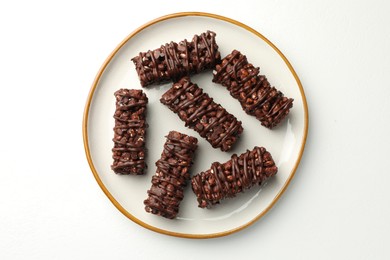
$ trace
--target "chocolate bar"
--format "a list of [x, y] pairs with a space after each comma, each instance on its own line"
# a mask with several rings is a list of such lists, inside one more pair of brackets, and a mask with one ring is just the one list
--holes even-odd
[[238, 121], [236, 117], [228, 112], [219, 104], [215, 103], [211, 97], [195, 84], [190, 81], [189, 77], [184, 77], [177, 82], [164, 94], [160, 100], [163, 104], [167, 105], [170, 109], [178, 115], [182, 121], [184, 121], [186, 126], [198, 132], [200, 136], [204, 138], [215, 148], [219, 148], [223, 151], [229, 150], [237, 140], [243, 129], [241, 121]]
[[170, 131], [167, 137], [161, 157], [156, 163], [157, 169], [156, 173], [152, 178], [152, 183], [151, 188], [147, 191], [148, 197], [144, 202], [146, 211], [153, 214], [159, 215], [166, 218], [172, 219], [176, 217], [179, 211], [179, 205], [183, 198], [183, 190], [190, 178], [189, 168], [192, 165], [194, 153], [197, 147], [198, 140], [194, 137], [189, 136], [175, 131]]
[[214, 68], [215, 64], [219, 63], [221, 58], [215, 39], [216, 34], [211, 31], [207, 31], [207, 32], [194, 36], [191, 42], [184, 40], [178, 43], [173, 42], [167, 43], [159, 48], [152, 51], [140, 52], [138, 56], [131, 58], [135, 65], [140, 82], [143, 87], [156, 83], [164, 83], [173, 80], [175, 81], [186, 75], [197, 73], [205, 70]]
[[113, 154], [113, 163], [111, 167], [114, 172], [118, 174], [130, 175], [142, 175], [147, 167], [145, 160], [145, 155], [146, 151], [145, 144], [145, 137], [147, 125], [145, 120], [146, 116], [146, 106], [148, 102], [148, 99], [146, 95], [142, 90], [128, 89], [121, 89], [115, 92], [116, 102], [116, 109], [114, 115], [115, 122], [114, 131], [114, 139], [113, 137], [114, 146], [112, 150]]
[[275, 87], [272, 87], [264, 75], [259, 75], [259, 68], [254, 66], [248, 62], [246, 56], [242, 54], [237, 50], [233, 50], [233, 52], [225, 57], [220, 64], [217, 64], [214, 73], [213, 82], [221, 84], [226, 87], [230, 92], [231, 96], [239, 100], [244, 111], [248, 114], [256, 117], [261, 123], [264, 126], [271, 129], [280, 123], [288, 114], [293, 105], [293, 99], [285, 97], [282, 92], [278, 91]]
[[222, 164], [218, 162], [214, 162], [209, 170], [200, 173], [193, 177], [191, 181], [192, 185], [192, 189], [196, 196], [199, 204], [198, 206], [202, 208], [209, 208], [213, 205], [220, 203], [222, 199], [235, 197], [239, 193], [244, 191], [256, 185], [259, 185], [272, 176], [276, 174], [278, 169], [274, 162], [270, 153], [263, 147], [256, 147], [251, 151], [248, 150], [239, 156], [235, 154], [232, 156], [230, 160]]

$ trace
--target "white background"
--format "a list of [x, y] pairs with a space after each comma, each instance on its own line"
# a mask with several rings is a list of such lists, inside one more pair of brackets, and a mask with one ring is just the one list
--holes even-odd
[[[384, 1], [200, 1], [196, 4], [184, 1], [133, 2], [127, 1], [92, 2], [70, 1], [1, 1], [0, 6], [0, 231], [0, 259], [182, 259], [219, 259], [222, 255], [227, 259], [247, 258], [258, 259], [390, 259], [390, 179], [389, 160], [390, 150], [390, 3]], [[110, 202], [96, 183], [85, 158], [81, 127], [84, 106], [90, 87], [97, 72], [108, 55], [129, 33], [150, 20], [163, 15], [181, 11], [201, 11], [215, 13], [241, 21], [257, 30], [269, 39], [286, 55], [298, 74], [305, 90], [309, 108], [309, 132], [305, 152], [295, 177], [283, 196], [268, 214], [249, 228], [226, 237], [204, 240], [194, 240], [166, 236], [144, 229], [123, 216]]]

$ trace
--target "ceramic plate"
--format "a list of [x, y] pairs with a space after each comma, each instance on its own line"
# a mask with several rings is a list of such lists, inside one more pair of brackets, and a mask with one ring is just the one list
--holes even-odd
[[[205, 238], [227, 235], [247, 227], [262, 216], [274, 205], [288, 185], [294, 175], [303, 152], [307, 134], [308, 122], [308, 112], [304, 92], [299, 80], [291, 65], [281, 51], [261, 34], [246, 25], [228, 18], [212, 14], [191, 12], [168, 15], [149, 22], [132, 33], [112, 52], [99, 71], [89, 94], [84, 114], [83, 127], [84, 143], [87, 159], [98, 183], [109, 199], [125, 216], [144, 227], [160, 233], [182, 237]], [[220, 85], [212, 83], [212, 71], [208, 71], [190, 78], [196, 83], [216, 101], [243, 122], [244, 132], [232, 151], [226, 152], [215, 149], [195, 132], [185, 127], [183, 122], [172, 112], [159, 102], [160, 97], [172, 84], [167, 84], [143, 88], [149, 99], [147, 119], [149, 126], [146, 139], [148, 152], [147, 160], [148, 168], [144, 176], [117, 176], [110, 168], [112, 161], [113, 134], [115, 102], [114, 92], [120, 88], [141, 88], [135, 69], [131, 59], [141, 51], [152, 50], [167, 42], [187, 39], [191, 40], [194, 34], [199, 34], [207, 30], [211, 30], [217, 33], [216, 39], [222, 58], [236, 48], [247, 56], [249, 61], [261, 69], [261, 74], [266, 75], [269, 81], [287, 96], [294, 98], [294, 106], [289, 115], [279, 126], [272, 130], [263, 127], [258, 120], [248, 115], [242, 110], [238, 101], [231, 97], [228, 91]], [[194, 164], [191, 170], [193, 175], [209, 168], [214, 161], [225, 162], [235, 153], [240, 154], [257, 145], [266, 147], [271, 153], [279, 169], [278, 174], [263, 185], [254, 187], [232, 199], [228, 199], [211, 209], [198, 208], [196, 198], [188, 184], [177, 219], [170, 220], [145, 212], [143, 202], [151, 185], [150, 180], [156, 169], [155, 162], [160, 158], [166, 134], [171, 130], [176, 130], [197, 137], [199, 144]]]

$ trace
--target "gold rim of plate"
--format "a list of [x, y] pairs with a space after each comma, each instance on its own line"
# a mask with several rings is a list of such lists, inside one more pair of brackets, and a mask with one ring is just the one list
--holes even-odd
[[[281, 51], [270, 41], [264, 36], [252, 28], [240, 22], [230, 18], [215, 14], [202, 12], [181, 12], [166, 15], [155, 19], [143, 25], [128, 35], [114, 50], [105, 61], [98, 72], [94, 80], [88, 96], [84, 112], [82, 126], [84, 147], [88, 163], [97, 182], [100, 187], [117, 209], [134, 222], [150, 230], [167, 235], [186, 238], [194, 238], [199, 239], [212, 238], [224, 236], [237, 232], [253, 224], [263, 216], [274, 206], [286, 189], [294, 176], [301, 159], [304, 149], [308, 132], [308, 108], [304, 90], [298, 76], [290, 63]], [[93, 95], [97, 87], [99, 81], [105, 69], [117, 52], [133, 37], [143, 30], [157, 23], [174, 18], [183, 17], [185, 16], [199, 16], [211, 18], [224, 21], [241, 27], [257, 36], [263, 40], [275, 50], [284, 61], [293, 75], [299, 87], [303, 103], [304, 111], [304, 135], [302, 141], [301, 148], [299, 152], [298, 158], [288, 178], [282, 188], [269, 205], [254, 218], [245, 224], [229, 230], [221, 232], [208, 234], [193, 234], [174, 232], [158, 228], [148, 224], [135, 217], [124, 208], [113, 196], [104, 185], [99, 176], [92, 161], [89, 148], [88, 131], [88, 126], [89, 111]]]

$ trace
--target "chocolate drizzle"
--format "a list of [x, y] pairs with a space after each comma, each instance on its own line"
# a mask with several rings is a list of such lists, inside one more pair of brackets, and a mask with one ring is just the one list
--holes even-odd
[[235, 154], [232, 156], [230, 160], [222, 164], [218, 162], [214, 162], [209, 170], [200, 173], [193, 177], [191, 181], [193, 190], [198, 199], [199, 207], [204, 208], [220, 203], [222, 199], [235, 197], [239, 193], [256, 185], [260, 185], [267, 179], [276, 174], [278, 169], [274, 162], [270, 153], [263, 147], [256, 147], [251, 151], [248, 150], [239, 156]]
[[126, 174], [140, 175], [144, 173], [144, 169], [147, 168], [145, 161], [145, 155], [146, 151], [145, 144], [145, 137], [147, 125], [145, 120], [146, 114], [146, 107], [148, 100], [142, 90], [135, 90], [121, 89], [115, 92], [116, 102], [116, 110], [114, 116], [115, 122], [113, 143], [114, 141], [114, 146], [112, 150], [113, 154], [113, 163], [111, 167], [114, 172], [118, 174]]
[[182, 121], [184, 121], [186, 126], [198, 132], [200, 136], [204, 138], [215, 148], [219, 148], [223, 151], [228, 151], [237, 140], [238, 136], [242, 133], [243, 129], [240, 121], [239, 121], [231, 114], [226, 111], [221, 105], [214, 102], [212, 98], [207, 95], [200, 87], [190, 81], [189, 77], [184, 77], [177, 82], [164, 94], [160, 100], [163, 104], [167, 105], [173, 112], [177, 113]]
[[135, 65], [138, 76], [143, 87], [156, 83], [163, 83], [171, 80], [175, 81], [186, 75], [188, 75], [201, 72], [207, 69], [212, 69], [216, 63], [220, 62], [220, 54], [215, 39], [216, 34], [211, 31], [207, 31], [199, 36], [195, 35], [191, 42], [184, 40], [178, 43], [173, 42], [167, 43], [159, 48], [152, 51], [140, 52], [138, 56], [131, 58]]
[[248, 63], [246, 56], [241, 54], [238, 50], [233, 50], [233, 52], [224, 58], [220, 64], [216, 65], [216, 69], [214, 72], [213, 82], [221, 84], [227, 88], [232, 96], [240, 101], [242, 107], [247, 114], [255, 116], [261, 123], [264, 126], [271, 129], [280, 123], [288, 114], [293, 105], [293, 99], [285, 97], [282, 92], [278, 91], [275, 87], [271, 87], [265, 76], [259, 74], [259, 69]]
[[184, 197], [183, 190], [190, 178], [189, 169], [192, 165], [194, 153], [197, 147], [197, 139], [193, 137], [174, 131], [170, 131], [167, 137], [161, 157], [156, 163], [157, 169], [156, 173], [152, 178], [152, 187], [147, 191], [148, 197], [144, 202], [146, 211], [150, 213], [162, 216], [170, 219], [175, 218], [179, 211], [179, 205], [183, 198]]

